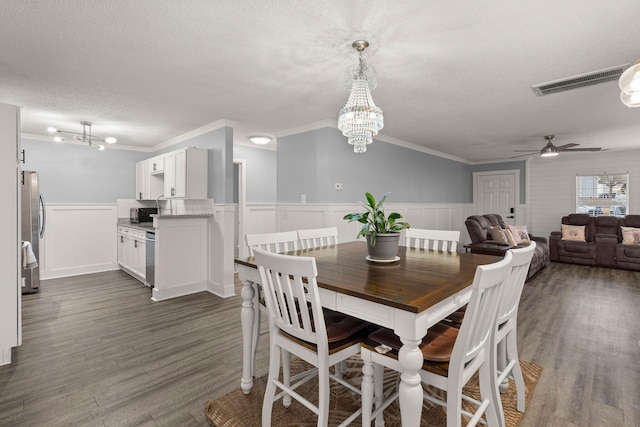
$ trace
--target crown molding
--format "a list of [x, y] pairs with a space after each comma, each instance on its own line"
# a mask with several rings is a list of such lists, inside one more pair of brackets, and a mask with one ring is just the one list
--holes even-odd
[[221, 119], [180, 135], [153, 146], [151, 151], [157, 151], [182, 142], [189, 140], [193, 138], [212, 131], [226, 127], [230, 127], [232, 128], [238, 125], [238, 122], [230, 120]]
[[421, 152], [432, 155], [438, 157], [447, 159], [467, 164], [472, 164], [469, 160], [441, 152], [396, 138], [388, 136], [382, 134], [378, 134], [374, 139], [413, 150]]
[[329, 127], [337, 129], [337, 120], [330, 119], [326, 119], [298, 127], [288, 129], [274, 133], [274, 137], [278, 138], [298, 134], [321, 129]]
[[[407, 142], [403, 140], [387, 136], [379, 133], [373, 140], [377, 140], [428, 154], [467, 164], [471, 164], [469, 160], [454, 156], [434, 150], [415, 144]], [[329, 119], [315, 122], [306, 125], [277, 132], [274, 134], [277, 138], [287, 136], [303, 133], [329, 127], [337, 129], [337, 120]]]

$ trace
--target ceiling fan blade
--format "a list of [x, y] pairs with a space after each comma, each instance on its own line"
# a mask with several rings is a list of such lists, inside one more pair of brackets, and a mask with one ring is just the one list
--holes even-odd
[[533, 153], [541, 151], [539, 150], [512, 150], [515, 152], [528, 152]]
[[561, 146], [557, 146], [556, 149], [560, 151], [561, 151], [574, 147], [581, 145], [579, 144], [574, 143], [570, 143]]
[[566, 149], [561, 151], [567, 152], [584, 151], [589, 151], [594, 152], [603, 150], [600, 148], [576, 148], [574, 149]]

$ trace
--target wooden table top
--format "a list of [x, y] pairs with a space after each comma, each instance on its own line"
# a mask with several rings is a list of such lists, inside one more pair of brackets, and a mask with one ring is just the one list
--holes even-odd
[[[307, 256], [315, 256], [318, 273], [317, 281], [319, 287], [408, 311], [418, 313], [461, 291], [472, 284], [477, 266], [497, 262], [503, 257], [466, 253], [445, 253], [438, 251], [409, 249], [400, 245], [398, 254], [400, 261], [392, 263], [374, 263], [366, 260], [367, 252], [366, 242], [355, 241], [317, 249], [301, 250], [286, 253], [290, 255]], [[246, 259], [235, 259], [236, 263], [256, 268], [255, 260], [251, 257]]]

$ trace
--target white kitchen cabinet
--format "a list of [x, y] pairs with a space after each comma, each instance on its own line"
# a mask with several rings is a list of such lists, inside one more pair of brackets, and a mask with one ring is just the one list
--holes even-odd
[[122, 269], [144, 283], [146, 272], [146, 258], [145, 231], [126, 227], [118, 226], [118, 263]]
[[164, 157], [165, 156], [161, 155], [149, 159], [147, 160], [149, 165], [149, 173], [153, 175], [155, 174], [159, 174], [164, 172]]
[[207, 199], [208, 172], [208, 149], [189, 147], [164, 154], [164, 196], [168, 198]]
[[142, 161], [136, 163], [136, 200], [155, 200], [164, 193], [164, 178], [163, 174], [164, 170], [164, 156], [159, 156]]
[[136, 163], [136, 200], [151, 200], [150, 189], [150, 181], [149, 164], [148, 160], [144, 160]]

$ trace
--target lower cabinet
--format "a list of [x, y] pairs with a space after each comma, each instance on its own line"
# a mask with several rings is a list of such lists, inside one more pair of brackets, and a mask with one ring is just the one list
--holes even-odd
[[145, 238], [146, 234], [144, 231], [126, 227], [118, 226], [118, 263], [123, 270], [144, 283], [146, 271], [146, 249]]

